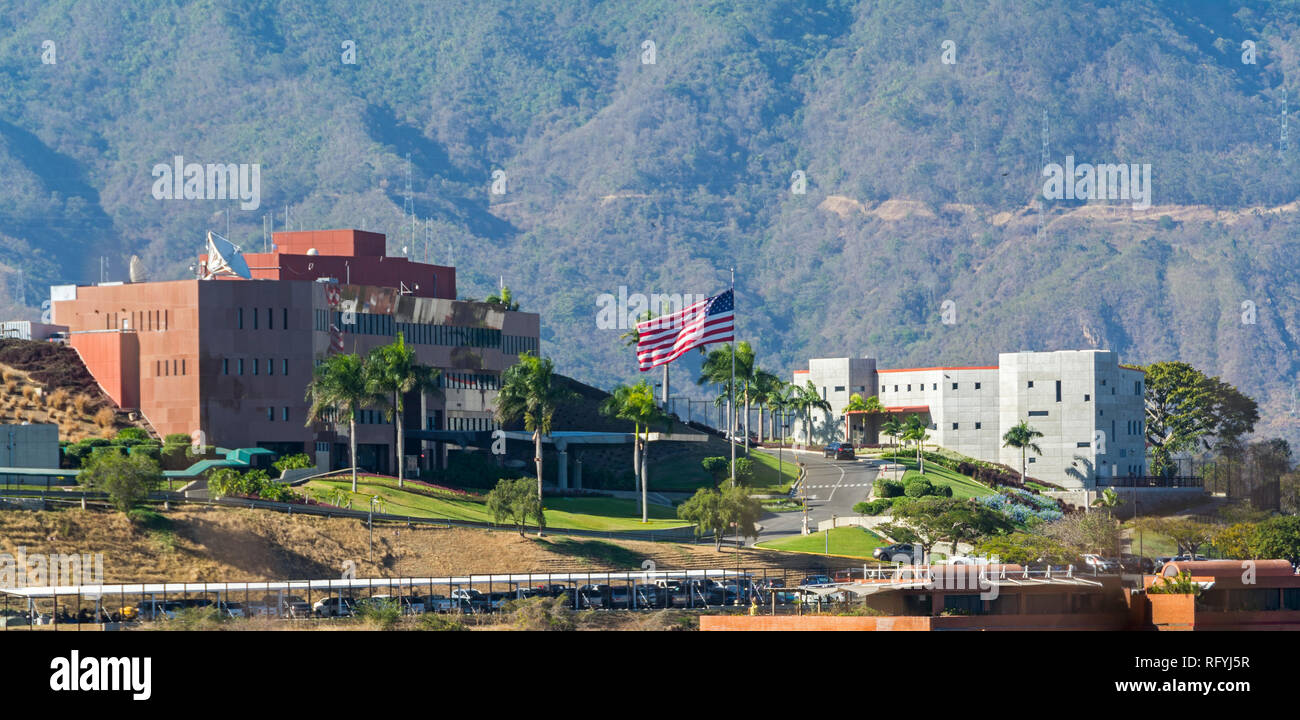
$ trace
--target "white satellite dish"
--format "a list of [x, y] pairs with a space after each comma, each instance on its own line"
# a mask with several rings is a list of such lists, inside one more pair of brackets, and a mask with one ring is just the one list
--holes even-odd
[[209, 231], [207, 235], [207, 251], [208, 256], [199, 279], [210, 279], [220, 275], [233, 276], [251, 280], [251, 273], [239, 247], [214, 232]]

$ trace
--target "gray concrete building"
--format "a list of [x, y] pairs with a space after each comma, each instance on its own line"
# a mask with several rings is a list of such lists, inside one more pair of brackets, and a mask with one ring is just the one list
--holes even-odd
[[[856, 444], [880, 443], [879, 424], [885, 418], [916, 414], [927, 421], [931, 436], [928, 442], [971, 457], [1020, 468], [1020, 451], [1002, 447], [1004, 432], [1023, 420], [1044, 436], [1036, 441], [1042, 455], [1031, 453], [1027, 475], [1070, 488], [1093, 489], [1109, 477], [1146, 475], [1143, 371], [1121, 366], [1115, 352], [1100, 350], [1002, 353], [997, 366], [972, 366], [878, 369], [872, 358], [810, 359], [808, 371], [795, 371], [793, 381], [801, 386], [810, 380], [832, 407], [830, 412], [816, 411], [810, 439], [815, 443], [850, 440]], [[857, 416], [844, 410], [854, 392], [866, 398], [875, 395], [885, 409], [882, 415]], [[791, 429], [798, 440], [805, 443], [803, 423], [796, 421]]]

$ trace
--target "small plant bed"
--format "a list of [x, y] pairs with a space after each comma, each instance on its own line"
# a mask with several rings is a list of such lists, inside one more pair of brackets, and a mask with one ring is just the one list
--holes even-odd
[[802, 511], [804, 506], [797, 501], [785, 499], [787, 500], [767, 500], [762, 502], [762, 509], [769, 512], [789, 512]]

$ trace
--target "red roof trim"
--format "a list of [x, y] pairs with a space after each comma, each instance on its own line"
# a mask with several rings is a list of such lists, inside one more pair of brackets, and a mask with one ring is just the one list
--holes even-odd
[[883, 412], [889, 413], [904, 412], [929, 412], [931, 408], [927, 405], [923, 405], [921, 406], [889, 406], [883, 408]]
[[877, 373], [907, 372], [928, 371], [961, 370], [996, 370], [999, 366], [946, 366], [942, 367], [907, 368], [899, 369], [878, 369]]

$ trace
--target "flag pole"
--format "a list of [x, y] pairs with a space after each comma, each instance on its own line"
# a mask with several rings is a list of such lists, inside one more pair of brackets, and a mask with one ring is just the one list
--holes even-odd
[[[736, 347], [735, 334], [733, 330], [733, 338], [731, 344], [731, 381], [729, 385], [728, 413], [727, 424], [727, 437], [730, 448], [730, 474], [732, 486], [736, 487], [736, 466], [735, 443], [732, 430], [735, 402], [735, 367]], [[733, 297], [733, 319], [734, 317], [734, 266], [731, 270], [731, 290]]]

